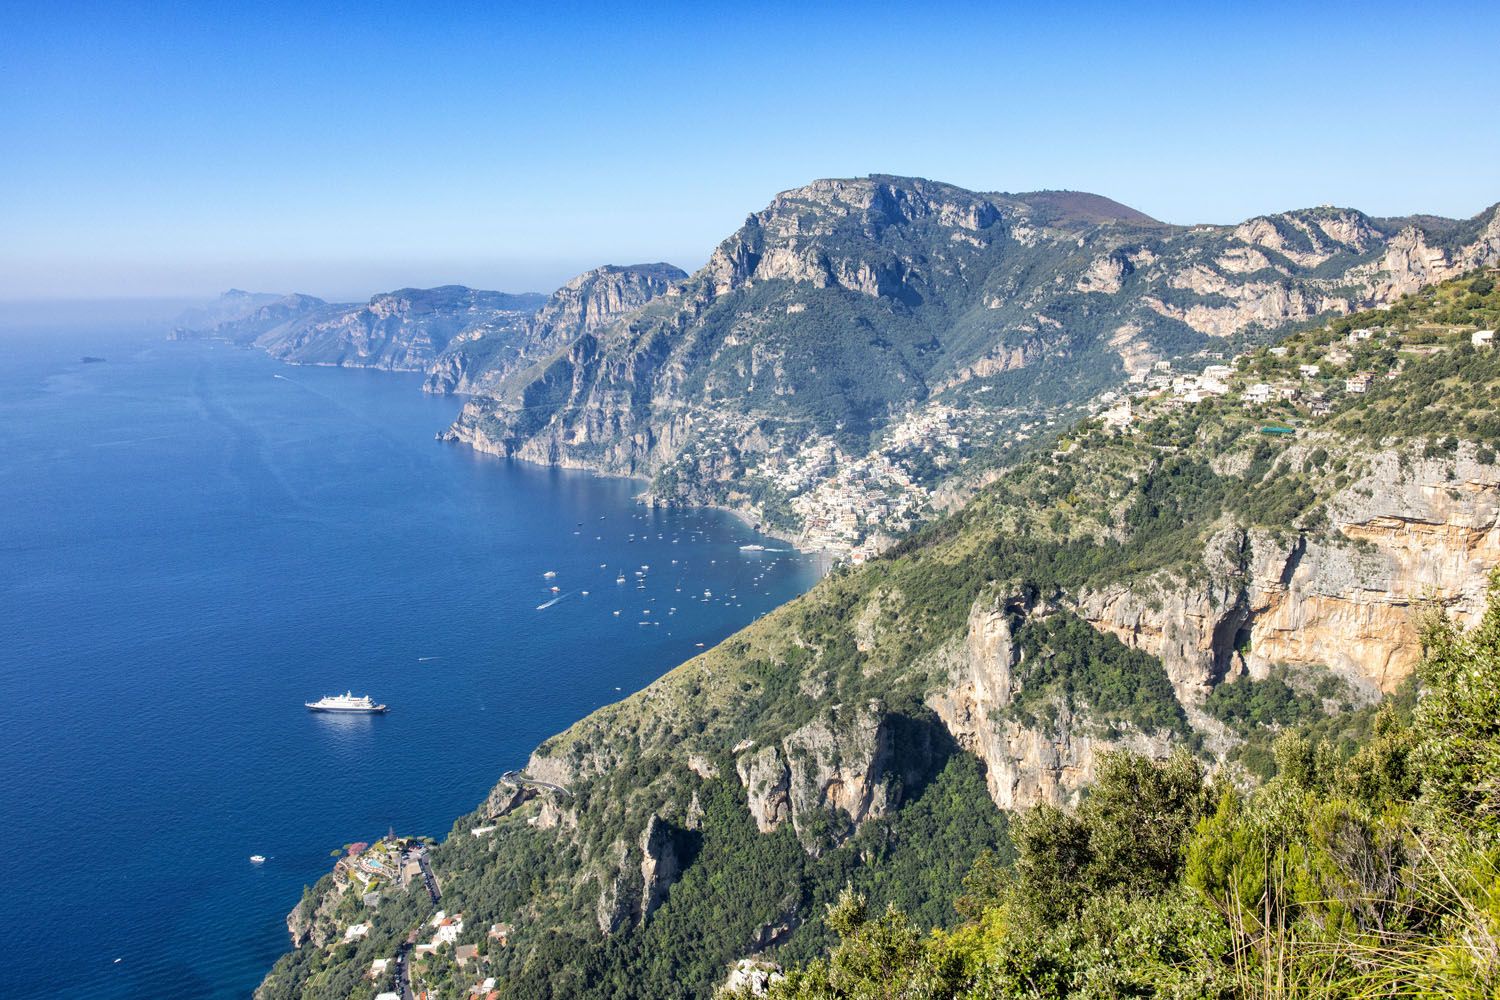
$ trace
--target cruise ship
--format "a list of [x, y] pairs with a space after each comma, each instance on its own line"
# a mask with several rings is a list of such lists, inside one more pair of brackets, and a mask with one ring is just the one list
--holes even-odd
[[342, 695], [327, 696], [315, 702], [304, 703], [308, 709], [317, 712], [374, 714], [385, 713], [388, 709], [386, 705], [374, 703], [368, 695], [356, 697], [349, 691]]

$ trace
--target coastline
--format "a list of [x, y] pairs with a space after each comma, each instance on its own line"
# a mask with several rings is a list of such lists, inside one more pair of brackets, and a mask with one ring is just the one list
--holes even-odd
[[[482, 446], [455, 421], [446, 428], [436, 431], [433, 437], [439, 442], [463, 445], [476, 453], [522, 462], [540, 468], [555, 468], [587, 472], [596, 476], [639, 483], [643, 489], [635, 495], [638, 502], [655, 507], [677, 507], [715, 510], [731, 515], [748, 529], [786, 543], [801, 554], [819, 557], [820, 575], [824, 575], [845, 553], [824, 547], [812, 547], [802, 541], [801, 535], [765, 524], [750, 511], [721, 504], [694, 504], [674, 499], [663, 499], [651, 493], [649, 477], [615, 473], [585, 462], [538, 462], [520, 455], [504, 455], [497, 449]], [[258, 352], [279, 363], [291, 367], [310, 367], [426, 375], [431, 373], [429, 368], [408, 368], [377, 364], [305, 362], [279, 357], [267, 349], [253, 343], [241, 344], [227, 338], [183, 336], [181, 330], [167, 332], [167, 341], [213, 341]], [[425, 384], [418, 390], [428, 395], [447, 396], [464, 401], [476, 398], [474, 393], [451, 392], [441, 393], [430, 391]]]
[[[744, 553], [742, 559], [736, 559], [731, 552], [727, 561], [724, 554], [732, 545], [757, 541], [768, 546], [773, 544], [768, 538], [781, 536], [768, 534], [763, 538], [758, 535], [747, 535], [755, 525], [754, 513], [719, 507], [718, 510], [733, 516], [733, 521], [723, 520], [706, 536], [721, 548], [715, 554], [720, 564], [742, 563], [752, 565], [772, 562], [771, 558], [758, 559], [759, 553]], [[450, 799], [434, 796], [438, 809], [425, 813], [423, 818], [401, 824], [404, 832], [429, 833], [444, 841], [449, 836], [456, 821], [479, 806], [484, 801], [484, 792], [480, 791], [477, 795], [467, 795], [455, 805]], [[492, 785], [499, 772], [506, 767], [520, 766], [538, 746], [585, 718], [601, 706], [598, 702], [581, 706], [573, 706], [577, 711], [563, 719], [560, 713], [554, 713], [545, 731], [525, 733], [529, 740], [523, 750], [516, 739], [518, 753], [514, 757], [506, 756], [507, 763], [487, 773], [481, 772], [486, 787]], [[293, 945], [288, 940], [288, 928], [285, 922], [298, 911], [299, 900], [294, 891], [290, 894], [278, 892], [270, 899], [277, 912], [274, 921], [266, 921], [260, 926], [276, 936], [276, 951], [270, 955], [266, 963], [256, 965], [257, 982], [263, 980], [278, 957], [286, 953]], [[264, 358], [283, 366], [292, 365], [307, 370], [342, 368], [356, 368], [362, 371], [391, 371], [399, 377], [391, 380], [355, 379], [354, 385], [362, 383], [372, 389], [377, 383], [395, 387], [398, 395], [415, 397], [420, 401], [432, 398], [432, 394], [418, 394], [399, 380], [412, 377], [412, 372], [374, 366], [317, 364], [305, 365], [280, 359], [260, 348], [254, 348], [249, 354], [241, 356], [249, 360]], [[648, 482], [640, 477], [609, 473], [583, 466], [571, 466], [572, 470], [588, 472], [590, 478], [618, 483], [622, 480], [634, 480], [623, 484], [613, 491], [627, 504], [634, 504], [637, 514], [644, 514], [644, 506], [652, 503], [654, 498], [649, 495]], [[780, 560], [784, 568], [791, 563], [801, 563], [796, 572], [804, 578], [795, 591], [766, 603], [766, 608], [779, 607], [796, 593], [800, 593], [817, 582], [824, 572], [826, 564], [821, 560], [784, 559]], [[703, 651], [694, 652], [688, 649], [689, 641], [680, 653], [674, 648], [649, 665], [651, 672], [648, 676], [637, 673], [636, 685], [644, 687]], [[426, 436], [434, 431], [445, 430], [449, 421], [440, 414], [447, 412], [445, 408], [433, 414], [437, 418], [427, 425], [428, 429], [420, 432], [413, 446], [418, 449], [431, 449], [433, 441]], [[256, 840], [243, 850], [257, 850], [265, 855], [290, 857], [292, 851], [284, 844], [271, 844], [268, 850], [264, 837]], [[340, 834], [341, 840], [377, 840], [369, 834], [377, 831], [359, 828], [348, 834]], [[607, 703], [612, 704], [626, 697], [626, 693], [636, 689], [627, 684], [626, 691], [607, 697], [608, 686], [600, 688], [599, 695], [607, 698]], [[657, 506], [677, 506], [685, 512], [710, 505], [680, 503], [673, 505], [657, 500]], [[274, 865], [267, 869], [255, 869], [258, 878], [264, 879], [277, 873]], [[746, 600], [747, 617], [738, 625], [728, 622], [728, 628], [737, 629], [754, 621], [748, 614], [750, 603]], [[399, 723], [414, 718], [412, 712], [392, 713], [392, 717]], [[309, 837], [312, 844], [330, 843], [325, 836], [314, 833]], [[522, 459], [525, 465], [539, 471], [547, 467], [547, 463], [538, 463]], [[266, 369], [258, 363], [250, 367], [260, 378], [265, 378]], [[215, 342], [218, 346], [249, 347], [254, 345], [240, 345], [220, 340]], [[454, 464], [451, 459], [444, 459], [441, 452], [437, 454], [440, 466]], [[306, 880], [314, 881], [328, 874], [324, 868]], [[378, 823], [378, 831], [385, 831], [386, 823]], [[624, 680], [614, 679], [611, 684], [626, 684]], [[715, 593], [721, 589], [716, 581], [713, 586]], [[333, 825], [341, 828], [343, 821], [335, 821]], [[270, 372], [280, 370], [276, 365], [271, 365]], [[431, 652], [434, 650], [421, 649], [413, 652]], [[299, 843], [307, 844], [299, 839], [306, 834], [298, 833]], [[245, 856], [243, 852], [236, 856], [242, 861]], [[414, 488], [413, 492], [419, 496], [422, 491]], [[304, 405], [294, 400], [292, 406]], [[456, 464], [469, 465], [468, 460]], [[610, 512], [611, 522], [616, 514]], [[453, 394], [461, 396], [459, 403], [466, 394]], [[432, 818], [440, 812], [440, 819]], [[649, 562], [656, 563], [657, 559], [651, 558]], [[482, 451], [470, 447], [470, 451]], [[385, 727], [390, 728], [388, 718]], [[438, 667], [426, 668], [436, 671]]]

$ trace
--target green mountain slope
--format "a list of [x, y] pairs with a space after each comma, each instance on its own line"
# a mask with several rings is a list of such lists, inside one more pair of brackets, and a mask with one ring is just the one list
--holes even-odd
[[[1279, 726], [1360, 732], [1373, 716], [1366, 706], [1396, 689], [1421, 658], [1415, 611], [1428, 602], [1469, 623], [1484, 613], [1488, 569], [1500, 562], [1500, 470], [1495, 459], [1500, 352], [1473, 342], [1500, 309], [1492, 273], [1452, 281], [1381, 310], [1310, 328], [1184, 385], [1143, 388], [1126, 411], [1092, 418], [1019, 458], [969, 504], [860, 570], [839, 570], [809, 592], [616, 705], [605, 707], [537, 748], [521, 782], [504, 782], [432, 852], [447, 912], [464, 914], [457, 944], [476, 944], [484, 962], [459, 967], [450, 943], [416, 963], [418, 979], [451, 996], [492, 975], [502, 996], [705, 997], [745, 955], [800, 964], [866, 925], [826, 908], [851, 883], [876, 909], [896, 903], [922, 928], [954, 925], [964, 877], [985, 850], [1009, 856], [1008, 813], [1040, 805], [1073, 806], [1122, 749], [1159, 759], [1180, 747], [1245, 785], [1276, 769], [1269, 747]], [[337, 875], [316, 885], [292, 922], [321, 930], [270, 971], [260, 997], [368, 997], [387, 984], [363, 977], [373, 959], [390, 956], [424, 914], [421, 893], [387, 889], [365, 938], [341, 944], [342, 928], [367, 914]], [[1028, 865], [1037, 842], [1029, 825], [1017, 842]], [[1435, 422], [1411, 419], [1416, 397]]]
[[1105, 760], [1088, 799], [1074, 811], [1039, 805], [1015, 820], [1017, 859], [1008, 870], [987, 856], [972, 868], [960, 906], [969, 919], [951, 932], [928, 935], [898, 908], [872, 912], [867, 896], [849, 889], [826, 914], [841, 940], [829, 954], [785, 975], [768, 963], [745, 962], [724, 999], [769, 996], [772, 1000], [880, 996], [940, 998], [1191, 997], [1307, 997], [1315, 1000], [1399, 996], [1492, 997], [1500, 987], [1500, 891], [1497, 887], [1496, 817], [1500, 812], [1500, 574], [1494, 575], [1487, 614], [1467, 633], [1437, 614], [1426, 620], [1420, 697], [1409, 691], [1376, 712], [1355, 713], [1354, 741], [1283, 730], [1274, 745], [1276, 776], [1250, 792], [1208, 779], [1186, 754], [1161, 762], [1120, 754]]
[[[839, 504], [813, 496], [841, 465], [869, 456], [868, 477], [893, 497], [933, 487], [994, 463], [1011, 442], [1165, 360], [1200, 369], [1218, 354], [1293, 323], [1378, 304], [1500, 257], [1500, 219], [1493, 208], [1471, 220], [1377, 220], [1348, 209], [1320, 208], [1261, 217], [1236, 226], [1170, 227], [1099, 196], [1076, 193], [983, 194], [917, 178], [874, 177], [821, 181], [782, 194], [721, 244], [703, 269], [639, 312], [555, 345], [500, 377], [466, 408], [449, 437], [498, 454], [653, 477], [658, 498], [735, 506], [787, 531], [803, 530]], [[854, 503], [864, 521], [846, 529], [822, 525], [812, 542], [839, 536], [848, 545], [881, 528], [899, 528], [931, 512], [879, 513], [874, 498]]]

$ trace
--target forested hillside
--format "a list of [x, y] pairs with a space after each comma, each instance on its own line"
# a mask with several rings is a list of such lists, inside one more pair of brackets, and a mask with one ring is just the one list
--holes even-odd
[[758, 978], [769, 990], [742, 988], [729, 996], [798, 1000], [834, 998], [1295, 997], [1303, 998], [1414, 997], [1494, 998], [1500, 991], [1500, 624], [1500, 579], [1496, 574], [1485, 618], [1468, 633], [1434, 611], [1423, 626], [1425, 655], [1413, 683], [1376, 711], [1361, 712], [1357, 740], [1284, 728], [1274, 744], [1275, 777], [1248, 791], [1181, 752], [1162, 762], [1124, 753], [1105, 758], [1089, 795], [1076, 810], [1037, 805], [1013, 822], [1014, 864], [986, 854], [971, 870], [957, 905], [966, 920], [950, 930], [923, 934], [924, 922], [848, 887], [825, 917], [840, 940], [828, 954], [783, 976], [766, 969]]
[[[778, 988], [795, 996], [1291, 995], [1281, 984], [1318, 982], [1352, 996], [1403, 963], [1482, 984], [1495, 911], [1487, 877], [1494, 685], [1488, 679], [1500, 612], [1485, 612], [1490, 569], [1500, 562], [1500, 426], [1489, 402], [1500, 387], [1500, 354], [1479, 335], [1500, 309], [1493, 273], [1476, 273], [1366, 313], [1314, 325], [1183, 386], [1147, 390], [1020, 457], [961, 511], [922, 530], [861, 570], [847, 569], [624, 701], [602, 709], [537, 748], [522, 780], [505, 781], [432, 852], [447, 914], [462, 913], [462, 930], [414, 963], [416, 980], [453, 996], [492, 977], [501, 996], [707, 997], [745, 957], [795, 970]], [[421, 893], [387, 889], [371, 912], [338, 876], [328, 876], [293, 916], [318, 939], [284, 956], [261, 985], [260, 997], [371, 997], [390, 981], [365, 976], [429, 915]], [[343, 928], [368, 919], [368, 935], [344, 942]]]

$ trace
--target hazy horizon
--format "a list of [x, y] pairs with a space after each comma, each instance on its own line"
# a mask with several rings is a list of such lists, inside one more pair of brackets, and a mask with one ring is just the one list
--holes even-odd
[[818, 179], [880, 172], [927, 177], [982, 191], [1065, 189], [1095, 192], [1174, 224], [1222, 223], [1330, 202], [1386, 217], [1422, 213], [1468, 218], [1500, 199], [1500, 136], [1487, 126], [1500, 81], [1489, 43], [1500, 27], [1500, 7], [1363, 5], [1358, 8], [1128, 11], [1090, 3], [1051, 13], [957, 4], [923, 17], [883, 4], [848, 12], [775, 5], [749, 11], [667, 5], [627, 13], [579, 8], [494, 12], [442, 8], [349, 15], [335, 5], [187, 13], [171, 7], [35, 8], [13, 12], [0, 80], [0, 128], [11, 142], [0, 164], [1, 300], [211, 297], [232, 286], [358, 301], [389, 288], [446, 284], [547, 292], [589, 266], [664, 260], [690, 270], [777, 192]]

